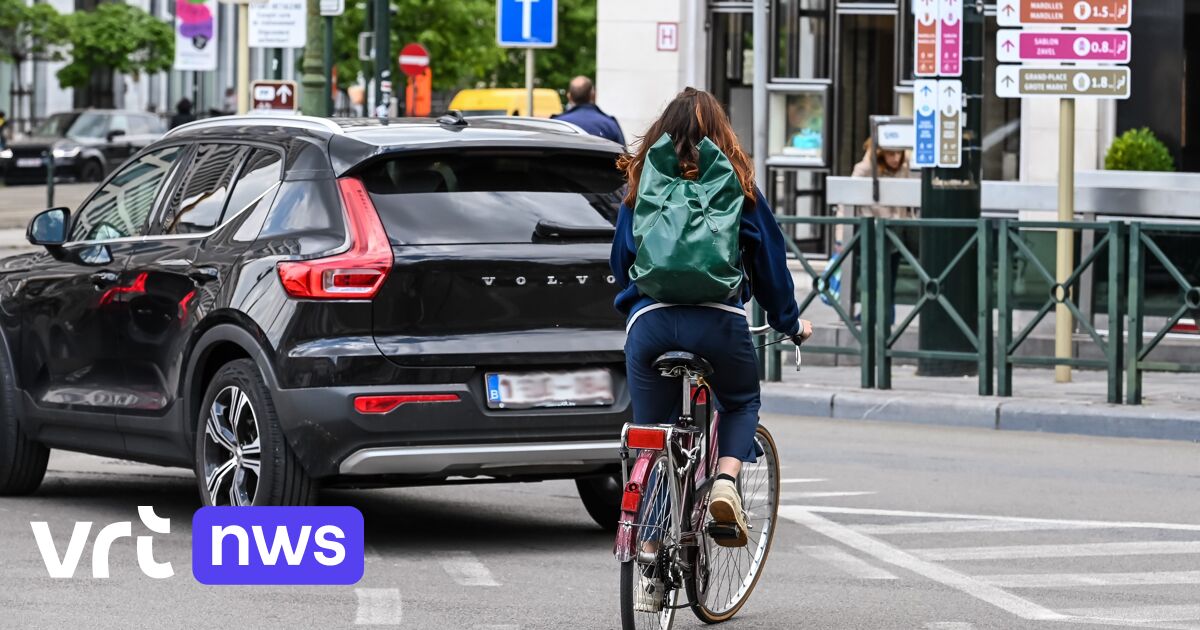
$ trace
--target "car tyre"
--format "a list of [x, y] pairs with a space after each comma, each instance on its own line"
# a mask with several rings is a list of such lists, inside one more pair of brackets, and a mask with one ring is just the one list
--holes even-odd
[[308, 476], [283, 435], [269, 389], [256, 364], [251, 359], [240, 359], [222, 366], [209, 383], [198, 414], [195, 447], [195, 471], [203, 505], [230, 505], [283, 506], [310, 505], [316, 501], [317, 485]]
[[610, 531], [616, 531], [620, 515], [622, 492], [621, 473], [617, 472], [609, 475], [582, 478], [576, 479], [576, 485], [583, 504], [588, 513], [601, 528]]
[[30, 494], [40, 486], [47, 468], [49, 449], [26, 436], [20, 425], [15, 380], [11, 367], [6, 360], [0, 359], [0, 495], [8, 496]]
[[81, 165], [79, 179], [83, 182], [100, 182], [104, 176], [104, 169], [102, 164], [98, 161], [90, 158]]

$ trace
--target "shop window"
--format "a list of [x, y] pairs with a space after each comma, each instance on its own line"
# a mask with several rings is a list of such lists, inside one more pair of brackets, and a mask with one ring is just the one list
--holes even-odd
[[774, 33], [773, 74], [775, 79], [797, 79], [801, 80], [828, 79], [830, 75], [829, 53], [830, 21], [830, 0], [777, 0], [772, 7]]

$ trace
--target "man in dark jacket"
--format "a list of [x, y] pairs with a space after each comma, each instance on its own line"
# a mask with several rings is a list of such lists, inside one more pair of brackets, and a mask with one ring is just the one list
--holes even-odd
[[625, 142], [621, 129], [615, 118], [605, 113], [595, 105], [595, 90], [591, 79], [585, 76], [576, 76], [569, 84], [568, 91], [569, 109], [565, 112], [554, 117], [554, 118], [575, 124], [589, 134], [609, 139], [624, 146]]

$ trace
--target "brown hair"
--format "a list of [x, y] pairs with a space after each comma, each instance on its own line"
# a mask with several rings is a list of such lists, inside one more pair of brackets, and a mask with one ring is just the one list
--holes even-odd
[[[908, 158], [906, 152], [902, 150], [898, 150], [879, 148], [874, 150], [873, 158], [876, 162], [879, 173], [890, 175], [895, 175], [901, 171], [908, 162]], [[901, 157], [900, 165], [896, 169], [892, 169], [887, 163], [886, 156], [887, 153], [899, 153]], [[866, 154], [871, 154], [873, 147], [873, 143], [872, 138], [868, 137], [864, 142], [863, 147]]]
[[698, 175], [698, 145], [705, 136], [722, 151], [732, 164], [747, 199], [754, 199], [755, 191], [753, 164], [742, 149], [721, 104], [708, 92], [687, 87], [666, 107], [661, 115], [640, 138], [636, 152], [621, 156], [616, 167], [625, 172], [629, 188], [623, 202], [631, 208], [636, 200], [641, 171], [649, 148], [665, 133], [672, 138], [678, 158], [681, 176], [686, 179], [695, 179]]

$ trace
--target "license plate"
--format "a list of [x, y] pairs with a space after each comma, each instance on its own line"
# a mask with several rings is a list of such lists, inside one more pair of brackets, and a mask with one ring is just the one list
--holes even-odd
[[557, 372], [487, 373], [485, 379], [488, 407], [495, 409], [524, 409], [546, 407], [603, 406], [614, 404], [613, 386], [611, 373], [605, 369]]
[[26, 158], [18, 158], [15, 163], [17, 167], [24, 168], [34, 168], [42, 166], [42, 158], [34, 157], [28, 157]]

